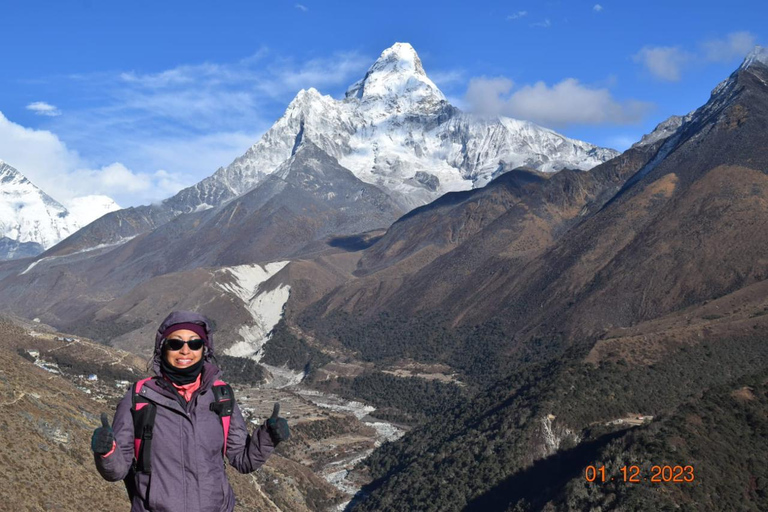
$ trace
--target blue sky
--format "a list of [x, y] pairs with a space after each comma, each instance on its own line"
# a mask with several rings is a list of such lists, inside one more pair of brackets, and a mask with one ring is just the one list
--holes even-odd
[[86, 194], [107, 194], [124, 207], [156, 201], [209, 175], [244, 152], [278, 118], [299, 89], [312, 87], [337, 97], [363, 74], [383, 50], [398, 40], [413, 44], [428, 74], [454, 104], [466, 110], [481, 110], [532, 120], [569, 136], [622, 150], [670, 115], [687, 113], [705, 102], [711, 90], [735, 69], [752, 46], [768, 44], [768, 1], [525, 1], [421, 2], [393, 0], [387, 2], [285, 1], [71, 1], [3, 0], [0, 8], [0, 156], [62, 202]]

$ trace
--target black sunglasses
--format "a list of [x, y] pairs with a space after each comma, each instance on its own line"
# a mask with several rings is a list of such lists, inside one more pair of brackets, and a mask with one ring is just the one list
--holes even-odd
[[201, 339], [197, 339], [186, 341], [181, 340], [177, 339], [166, 339], [166, 346], [171, 350], [176, 351], [181, 350], [184, 344], [187, 344], [190, 350], [195, 351], [199, 350], [203, 348], [205, 342]]

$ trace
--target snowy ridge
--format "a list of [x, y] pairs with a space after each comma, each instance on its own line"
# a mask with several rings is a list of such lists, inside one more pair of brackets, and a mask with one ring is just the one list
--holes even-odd
[[740, 67], [740, 69], [747, 69], [755, 63], [759, 63], [768, 66], [768, 48], [763, 47], [758, 45], [749, 53]]
[[139, 235], [133, 235], [135, 236], [125, 237], [113, 242], [100, 244], [77, 251], [62, 255], [48, 256], [41, 258], [35, 260], [21, 272], [17, 275], [22, 275], [26, 274], [40, 263], [47, 262], [54, 260], [68, 259], [81, 254], [96, 251], [102, 249], [114, 247], [125, 244]]
[[417, 54], [409, 43], [397, 43], [383, 52], [362, 79], [350, 86], [344, 99], [337, 100], [312, 88], [300, 91], [289, 105], [284, 114], [245, 154], [196, 185], [181, 192], [173, 201], [191, 210], [201, 203], [218, 204], [249, 191], [291, 156], [298, 141], [306, 137], [365, 182], [376, 185], [389, 192], [404, 206], [410, 208], [425, 204], [447, 192], [469, 189], [485, 185], [501, 167], [508, 169], [523, 165], [546, 172], [557, 171], [566, 168], [589, 169], [616, 156], [618, 152], [571, 139], [529, 122], [505, 118], [483, 119], [461, 112], [450, 104], [442, 93], [428, 77]]
[[656, 142], [669, 137], [675, 133], [682, 125], [690, 121], [693, 117], [693, 113], [689, 113], [687, 116], [672, 116], [657, 125], [651, 133], [643, 135], [640, 141], [632, 145], [632, 148], [650, 145]]

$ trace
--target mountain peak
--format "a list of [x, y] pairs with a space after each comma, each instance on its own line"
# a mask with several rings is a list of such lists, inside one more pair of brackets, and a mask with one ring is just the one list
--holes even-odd
[[402, 103], [400, 99], [407, 99], [409, 103], [432, 106], [445, 100], [444, 96], [434, 83], [427, 77], [419, 57], [414, 48], [408, 43], [397, 43], [384, 50], [362, 79], [350, 86], [346, 93], [347, 99], [354, 98], [367, 102], [384, 100], [393, 103]]
[[741, 66], [740, 69], [747, 69], [755, 63], [760, 63], [768, 67], [768, 48], [763, 47], [758, 45], [748, 54]]
[[421, 61], [412, 45], [408, 43], [395, 43], [394, 45], [384, 50], [373, 66], [373, 68], [382, 69], [394, 66], [411, 71], [415, 74], [426, 77]]
[[8, 164], [2, 160], [0, 160], [0, 183], [8, 183], [13, 182], [17, 184], [26, 184], [30, 181], [20, 172], [15, 168]]

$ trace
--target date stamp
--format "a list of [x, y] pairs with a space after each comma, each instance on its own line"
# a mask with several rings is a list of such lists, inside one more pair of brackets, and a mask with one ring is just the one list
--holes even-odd
[[644, 472], [640, 466], [634, 465], [620, 467], [618, 476], [612, 476], [607, 473], [605, 466], [600, 466], [590, 465], [585, 468], [585, 478], [587, 482], [594, 483], [592, 482], [602, 483], [608, 481], [616, 481], [630, 483], [640, 483], [644, 482], [657, 483], [690, 483], [695, 481], [695, 474], [693, 465], [655, 465], [651, 467], [649, 472]]

